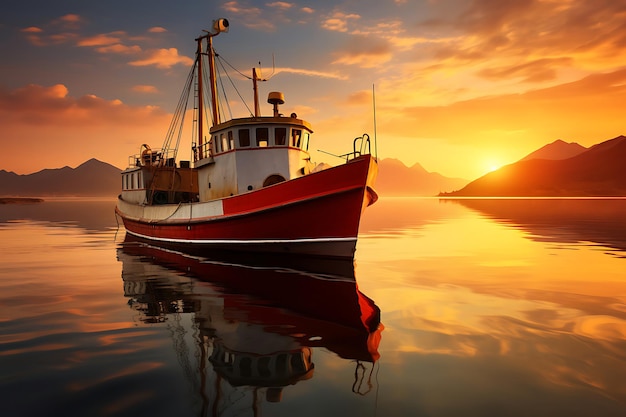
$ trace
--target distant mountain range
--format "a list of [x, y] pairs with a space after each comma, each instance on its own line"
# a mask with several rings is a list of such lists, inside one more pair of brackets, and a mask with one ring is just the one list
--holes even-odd
[[443, 196], [506, 197], [570, 196], [584, 197], [597, 196], [626, 196], [626, 136], [619, 136], [588, 148], [575, 144], [567, 144], [562, 141], [556, 141], [539, 149], [517, 162], [503, 167], [471, 182], [457, 191], [439, 194]]
[[[76, 168], [65, 167], [57, 169], [46, 169], [32, 174], [22, 175], [0, 170], [0, 196], [115, 196], [119, 194], [121, 183], [120, 174], [121, 170], [109, 164], [94, 159], [90, 159]], [[395, 159], [386, 159], [380, 161], [380, 171], [376, 187], [377, 191], [382, 195], [389, 196], [435, 196], [441, 191], [459, 188], [466, 184], [468, 180], [448, 178], [436, 173], [429, 173], [418, 164], [408, 168], [401, 162]]]
[[121, 182], [120, 169], [96, 159], [91, 159], [75, 168], [66, 167], [55, 169], [45, 169], [35, 173], [26, 175], [20, 175], [0, 169], [0, 196], [115, 196], [120, 193]]
[[421, 165], [417, 163], [410, 167], [406, 167], [402, 162], [396, 159], [381, 159], [379, 165], [379, 172], [375, 187], [378, 193], [382, 196], [435, 196], [441, 192], [447, 190], [453, 190], [463, 186], [469, 182], [465, 179], [446, 177], [438, 173], [430, 172], [426, 171]]
[[[626, 136], [620, 136], [587, 148], [575, 143], [567, 143], [561, 140], [553, 142], [531, 153], [517, 162], [503, 167], [468, 183], [465, 179], [446, 177], [440, 174], [426, 171], [419, 163], [409, 167], [396, 159], [380, 159], [376, 189], [381, 196], [437, 196], [495, 197], [576, 196], [626, 196]], [[119, 194], [121, 184], [120, 169], [95, 159], [91, 159], [75, 168], [66, 167], [55, 169], [47, 169], [23, 176], [0, 169], [0, 196], [112, 196]]]

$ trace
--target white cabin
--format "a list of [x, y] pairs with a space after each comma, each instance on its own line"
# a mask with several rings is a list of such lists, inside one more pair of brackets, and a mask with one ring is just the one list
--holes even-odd
[[276, 104], [271, 99], [274, 93], [270, 93], [270, 102], [275, 105], [274, 117], [255, 117], [234, 119], [217, 125], [210, 129], [211, 139], [196, 150], [198, 159], [195, 164], [198, 174], [199, 201], [206, 201], [236, 195], [309, 174], [313, 166], [308, 150], [310, 137], [313, 132], [309, 123], [300, 119], [294, 114], [287, 118], [277, 113]]

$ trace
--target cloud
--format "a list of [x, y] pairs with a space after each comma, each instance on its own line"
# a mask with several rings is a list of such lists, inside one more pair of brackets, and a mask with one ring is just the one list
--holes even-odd
[[278, 2], [267, 3], [268, 8], [269, 7], [276, 8], [280, 9], [285, 10], [291, 9], [294, 5], [291, 3], [284, 2], [280, 1], [276, 1]]
[[22, 32], [26, 34], [26, 38], [28, 42], [35, 46], [45, 46], [46, 44], [42, 38], [43, 29], [36, 27], [32, 26], [25, 28], [21, 29], [21, 33]]
[[129, 62], [130, 65], [135, 66], [155, 66], [158, 68], [167, 69], [179, 64], [190, 65], [193, 63], [193, 59], [188, 57], [179, 55], [177, 48], [168, 48], [166, 49], [160, 49], [148, 51], [145, 58]]
[[223, 9], [227, 11], [235, 14], [252, 15], [259, 15], [261, 10], [257, 7], [249, 7], [241, 6], [238, 1], [232, 1], [224, 3]]
[[[623, 31], [623, 24], [626, 14], [623, 2], [598, 2], [594, 0], [567, 1], [563, 0], [541, 1], [513, 0], [504, 2], [497, 0], [475, 0], [455, 16], [441, 16], [422, 22], [421, 27], [428, 29], [454, 30], [459, 34], [456, 38], [433, 49], [432, 53], [433, 59], [446, 60], [448, 66], [491, 61], [503, 71], [480, 71], [479, 75], [490, 78], [499, 73], [506, 74], [506, 67], [516, 67], [524, 71], [539, 71], [523, 78], [525, 82], [541, 82], [554, 77], [557, 71], [573, 65], [584, 68], [612, 65], [614, 69], [624, 64], [621, 58], [626, 51], [626, 38]], [[516, 77], [520, 71], [514, 71]]]
[[[380, 18], [372, 20], [365, 20], [359, 15], [340, 12], [335, 12], [322, 22], [322, 28], [332, 31], [344, 33], [349, 36], [346, 44], [335, 52], [336, 60], [332, 63], [346, 65], [352, 65], [364, 68], [378, 68], [385, 71], [388, 61], [395, 60], [400, 65], [407, 60], [402, 54], [407, 52], [412, 53], [417, 45], [429, 45], [449, 42], [451, 38], [447, 37], [443, 38], [422, 36], [415, 36], [407, 30], [405, 21], [398, 19]], [[359, 25], [351, 25], [358, 20]]]
[[284, 67], [274, 69], [275, 74], [282, 73], [280, 72], [287, 73], [298, 74], [307, 76], [325, 78], [338, 79], [343, 80], [348, 78], [344, 75], [338, 74], [333, 72], [329, 72], [312, 70], [305, 69]]
[[84, 21], [80, 15], [74, 14], [67, 14], [55, 20], [53, 20], [51, 24], [53, 25], [62, 27], [67, 30], [75, 30], [79, 28]]
[[[56, 19], [40, 27], [33, 26], [22, 29], [21, 32], [26, 33], [26, 38], [32, 45], [39, 46], [45, 46], [66, 43], [75, 39], [79, 36], [74, 32], [79, 29], [84, 20], [78, 14], [67, 14]], [[48, 34], [49, 28], [53, 31]]]
[[495, 80], [506, 79], [520, 78], [525, 82], [539, 82], [557, 79], [557, 73], [555, 68], [559, 67], [563, 67], [573, 64], [572, 58], [562, 57], [564, 58], [541, 59], [517, 65], [507, 65], [499, 67], [491, 67], [480, 70], [477, 74], [482, 77]]
[[[176, 48], [150, 50], [145, 52], [140, 45], [128, 45], [127, 42], [132, 39], [136, 41], [143, 41], [147, 38], [130, 36], [124, 31], [116, 31], [98, 34], [91, 36], [81, 37], [78, 33], [64, 32], [48, 34], [40, 27], [31, 26], [20, 30], [26, 34], [28, 41], [37, 46], [45, 46], [53, 44], [61, 44], [73, 42], [77, 47], [92, 48], [97, 52], [103, 54], [132, 55], [138, 56], [138, 58], [129, 62], [130, 66], [153, 66], [163, 69], [167, 69], [178, 64], [191, 65], [194, 61], [188, 57], [179, 55]], [[68, 14], [54, 21], [49, 25], [58, 25], [62, 23], [79, 23], [83, 21], [78, 15]], [[162, 27], [156, 26], [148, 29], [148, 33], [162, 33], [167, 31]]]
[[346, 101], [347, 104], [360, 106], [366, 104], [371, 104], [372, 100], [372, 91], [359, 91], [349, 95]]
[[348, 24], [352, 21], [357, 20], [361, 18], [361, 16], [357, 14], [348, 14], [341, 12], [336, 12], [331, 15], [325, 18], [321, 25], [323, 29], [331, 31], [342, 32], [348, 32]]
[[450, 142], [471, 143], [478, 147], [487, 142], [499, 146], [513, 145], [502, 141], [506, 132], [521, 133], [526, 143], [544, 144], [559, 138], [592, 140], [591, 144], [624, 133], [623, 119], [620, 115], [626, 98], [626, 69], [608, 73], [591, 75], [580, 80], [552, 87], [534, 90], [521, 94], [507, 94], [483, 97], [457, 102], [443, 106], [428, 106], [396, 107], [389, 100], [385, 100], [387, 117], [381, 119], [388, 133], [415, 137], [444, 138]]
[[141, 93], [157, 93], [158, 89], [154, 86], [150, 85], [137, 85], [132, 88], [133, 91]]
[[42, 33], [43, 31], [44, 30], [38, 27], [29, 27], [21, 30], [22, 32], [27, 33]]
[[93, 95], [87, 95], [76, 98], [70, 96], [67, 87], [61, 83], [49, 87], [33, 84], [10, 91], [6, 90], [0, 90], [0, 119], [9, 124], [16, 123], [63, 126], [70, 125], [74, 126], [86, 124], [107, 124], [114, 120], [118, 123], [132, 123], [133, 116], [155, 113], [164, 114], [158, 109], [150, 106], [138, 107], [130, 107], [124, 104], [119, 100], [106, 100]]
[[27, 41], [33, 45], [40, 47], [52, 45], [57, 45], [71, 42], [78, 38], [77, 34], [69, 32], [65, 32], [50, 34], [46, 34], [45, 30], [37, 27], [29, 27], [21, 30], [21, 32], [25, 33]]
[[263, 7], [251, 6], [248, 1], [242, 1], [234, 0], [225, 3], [222, 8], [229, 13], [236, 16], [237, 20], [246, 27], [257, 30], [269, 32], [276, 31], [280, 24], [297, 22], [299, 24], [303, 24], [307, 22], [300, 19], [302, 13], [311, 14], [314, 12], [311, 8], [305, 7], [298, 9], [293, 2], [277, 1], [265, 3]]
[[117, 31], [106, 34], [100, 34], [82, 39], [77, 42], [77, 46], [82, 47], [92, 47], [96, 51], [100, 53], [107, 54], [132, 55], [137, 55], [142, 52], [142, 48], [137, 45], [126, 45], [123, 43], [124, 39], [128, 37], [126, 33], [122, 31]]
[[238, 1], [231, 1], [224, 4], [222, 7], [227, 12], [237, 16], [242, 22], [244, 26], [251, 28], [263, 30], [272, 31], [276, 29], [274, 24], [271, 20], [262, 18], [262, 10], [257, 7], [240, 5]]
[[351, 37], [347, 45], [341, 50], [335, 53], [338, 57], [332, 64], [357, 65], [364, 68], [370, 68], [379, 66], [391, 60], [393, 50], [389, 42], [383, 39], [360, 35]]
[[79, 15], [75, 14], [68, 14], [59, 18], [58, 21], [59, 22], [65, 23], [72, 24], [78, 23], [82, 21], [82, 19]]
[[90, 47], [117, 44], [122, 40], [120, 36], [124, 35], [124, 32], [114, 32], [109, 34], [101, 34], [86, 38], [84, 38], [77, 42], [78, 46]]
[[113, 45], [109, 45], [96, 48], [96, 51], [102, 53], [110, 53], [128, 55], [135, 55], [141, 52], [143, 50], [139, 46], [135, 45], [131, 46], [128, 46], [120, 44], [115, 44]]
[[[31, 84], [12, 90], [0, 88], [0, 122], [3, 127], [3, 135], [7, 140], [0, 158], [0, 164], [3, 168], [22, 173], [31, 172], [35, 170], [72, 164], [77, 165], [85, 161], [87, 155], [111, 162], [117, 166], [123, 167], [126, 162], [125, 153], [132, 154], [137, 144], [163, 136], [169, 123], [171, 116], [159, 108], [152, 106], [129, 106], [117, 99], [108, 100], [92, 95], [74, 97], [70, 95], [67, 87], [62, 84], [47, 86]], [[120, 154], [120, 149], [128, 149], [128, 151]]]

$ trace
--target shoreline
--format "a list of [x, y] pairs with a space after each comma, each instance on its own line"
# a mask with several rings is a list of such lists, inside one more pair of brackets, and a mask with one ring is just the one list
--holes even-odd
[[33, 204], [40, 203], [44, 202], [44, 200], [40, 198], [15, 197], [0, 197], [0, 204]]

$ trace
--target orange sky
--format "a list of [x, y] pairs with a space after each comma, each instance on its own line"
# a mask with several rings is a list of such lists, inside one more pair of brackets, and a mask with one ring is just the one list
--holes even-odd
[[[626, 99], [626, 1], [585, 0], [475, 0], [267, 2], [237, 0], [214, 4], [193, 0], [183, 7], [152, 5], [148, 14], [143, 0], [131, 5], [115, 0], [103, 5], [77, 3], [71, 8], [37, 0], [41, 7], [15, 3], [0, 18], [0, 45], [8, 59], [0, 65], [0, 139], [4, 149], [0, 154], [0, 168], [23, 174], [43, 169], [77, 165], [93, 157], [123, 168], [142, 142], [158, 147], [162, 142], [195, 49], [194, 39], [217, 17], [228, 17], [232, 30], [215, 38], [215, 47], [233, 66], [247, 73], [262, 60], [263, 74], [271, 73], [273, 54], [277, 66], [271, 81], [261, 84], [262, 113], [268, 115], [271, 110], [264, 99], [268, 91], [285, 91], [284, 114], [294, 111], [314, 125], [313, 159], [317, 162], [339, 162], [317, 150], [341, 154], [349, 150], [353, 138], [366, 132], [373, 136], [372, 85], [376, 88], [378, 150], [382, 158], [398, 158], [408, 165], [419, 163], [429, 171], [471, 180], [502, 164], [512, 163], [556, 138], [588, 146], [626, 133], [623, 110]], [[235, 117], [249, 116], [236, 94], [230, 104]], [[251, 86], [239, 77], [244, 100], [251, 102]], [[188, 160], [187, 140], [179, 155]]]

